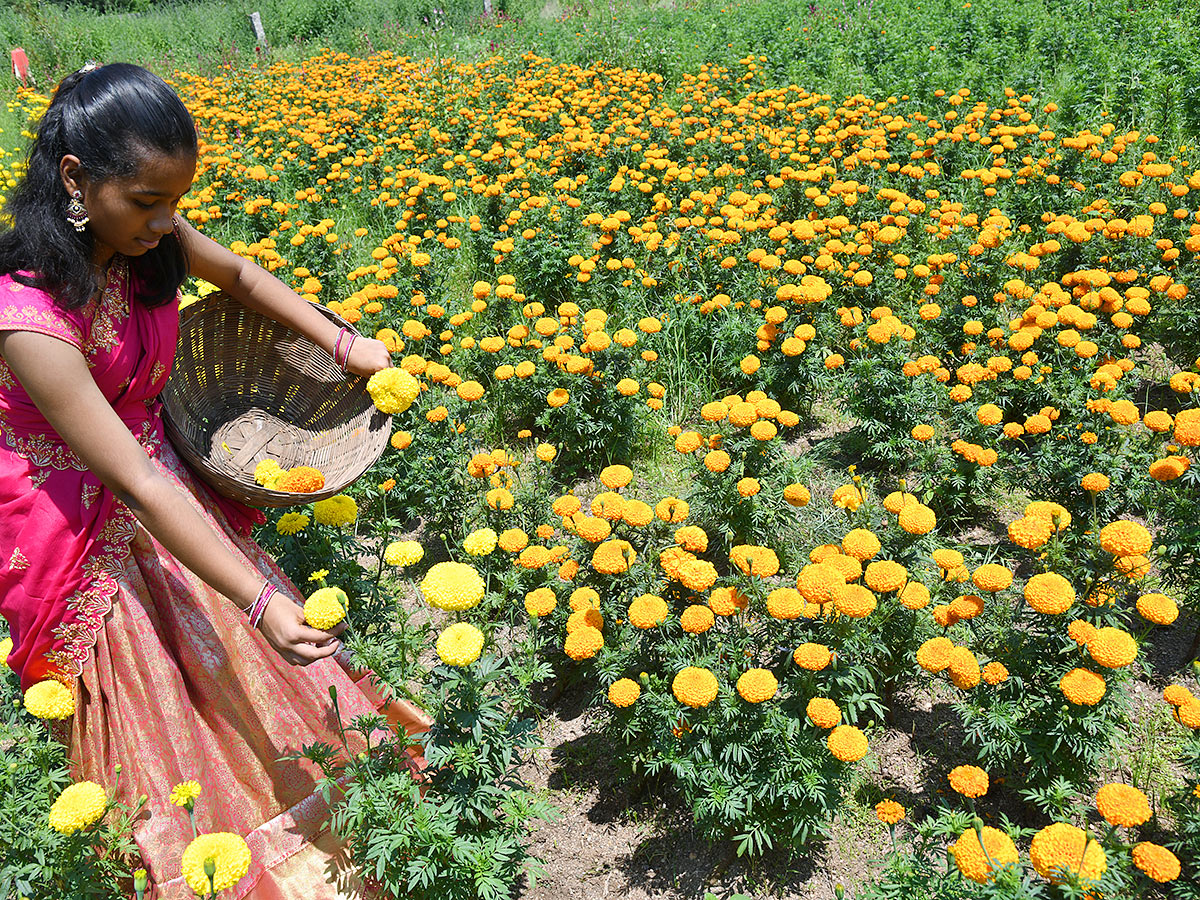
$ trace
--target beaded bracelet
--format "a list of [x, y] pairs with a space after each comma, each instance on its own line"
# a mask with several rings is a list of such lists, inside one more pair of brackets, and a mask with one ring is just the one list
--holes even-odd
[[266, 608], [271, 598], [277, 590], [275, 586], [269, 582], [265, 582], [256, 599], [247, 612], [251, 628], [254, 629], [258, 628]]

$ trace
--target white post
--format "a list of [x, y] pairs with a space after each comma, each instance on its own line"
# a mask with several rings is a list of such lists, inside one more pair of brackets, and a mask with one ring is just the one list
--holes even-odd
[[257, 11], [250, 13], [250, 20], [255, 32], [257, 41], [260, 46], [267, 47], [267, 41], [264, 29], [262, 23], [260, 13]]

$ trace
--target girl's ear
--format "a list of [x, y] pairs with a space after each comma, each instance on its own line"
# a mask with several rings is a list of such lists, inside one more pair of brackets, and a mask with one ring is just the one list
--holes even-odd
[[59, 167], [61, 181], [68, 196], [72, 196], [75, 191], [82, 191], [86, 183], [86, 178], [79, 158], [71, 154], [62, 156]]

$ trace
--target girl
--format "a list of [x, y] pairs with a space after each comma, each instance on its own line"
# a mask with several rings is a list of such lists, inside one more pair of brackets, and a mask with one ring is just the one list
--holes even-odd
[[[319, 836], [325, 817], [309, 767], [278, 760], [316, 741], [339, 745], [328, 689], [336, 686], [345, 718], [376, 710], [379, 695], [338, 663], [340, 626], [328, 633], [305, 626], [297, 590], [247, 536], [254, 512], [211, 493], [179, 461], [163, 434], [159, 399], [176, 351], [178, 289], [187, 275], [197, 275], [332, 352], [339, 329], [274, 277], [200, 234], [175, 213], [195, 174], [198, 146], [194, 123], [180, 99], [160, 78], [134, 65], [114, 64], [81, 70], [62, 81], [37, 130], [24, 179], [7, 204], [12, 227], [0, 236], [0, 608], [15, 644], [7, 660], [25, 688], [50, 678], [71, 687], [76, 702], [68, 744], [75, 775], [110, 787], [118, 763], [120, 799], [150, 798], [134, 833], [160, 897], [191, 897], [180, 877], [180, 857], [192, 835], [186, 814], [169, 803], [172, 785], [195, 779], [204, 789], [197, 807], [200, 830], [233, 832], [245, 838], [252, 852], [251, 870], [231, 894], [238, 897], [333, 897], [348, 886], [330, 883], [332, 846]], [[379, 341], [360, 338], [351, 345], [348, 371], [365, 376], [389, 365], [388, 349]], [[414, 731], [423, 724], [414, 709], [392, 705], [390, 715]], [[271, 596], [256, 630], [245, 613], [265, 595]]]

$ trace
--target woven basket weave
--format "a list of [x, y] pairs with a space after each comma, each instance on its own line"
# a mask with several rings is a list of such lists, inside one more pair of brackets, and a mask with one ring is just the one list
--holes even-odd
[[[286, 507], [332, 497], [357, 479], [381, 457], [391, 434], [391, 417], [377, 410], [366, 390], [366, 378], [344, 375], [328, 353], [301, 335], [217, 292], [181, 310], [179, 338], [172, 373], [163, 393], [165, 430], [176, 451], [220, 494], [256, 507]], [[286, 469], [302, 465], [315, 467], [325, 475], [325, 487], [319, 492], [300, 494], [265, 489], [254, 481], [257, 463], [270, 457]], [[350, 327], [342, 318], [322, 306], [315, 307], [340, 326]]]

